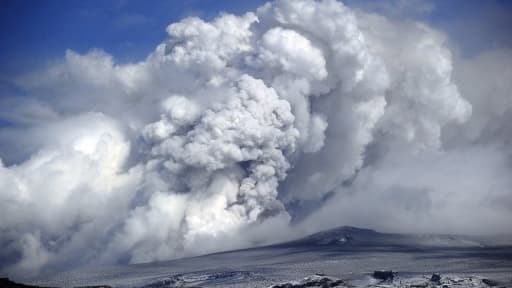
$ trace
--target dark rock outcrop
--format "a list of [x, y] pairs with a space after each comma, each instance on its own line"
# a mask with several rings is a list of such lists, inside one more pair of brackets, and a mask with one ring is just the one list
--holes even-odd
[[40, 286], [32, 285], [28, 285], [14, 282], [8, 278], [0, 278], [0, 287], [5, 288], [52, 288], [50, 287]]
[[394, 272], [392, 271], [378, 270], [380, 271], [374, 271], [372, 275], [373, 278], [384, 281], [392, 281], [394, 278]]
[[483, 280], [482, 278], [482, 283], [486, 284], [488, 286], [495, 287], [493, 286], [498, 286], [498, 283], [495, 281], [488, 279], [484, 278]]
[[440, 285], [441, 278], [442, 277], [438, 274], [435, 273], [431, 276], [430, 281], [437, 285]]

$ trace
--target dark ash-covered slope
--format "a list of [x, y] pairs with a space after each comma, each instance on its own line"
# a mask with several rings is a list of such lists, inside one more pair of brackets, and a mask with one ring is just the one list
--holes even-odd
[[89, 268], [35, 279], [24, 279], [25, 283], [29, 283], [48, 286], [64, 286], [109, 285], [115, 287], [202, 287], [269, 287], [275, 284], [288, 283], [316, 274], [325, 275], [334, 279], [340, 279], [357, 287], [373, 287], [370, 275], [374, 270], [391, 270], [397, 272], [403, 281], [423, 278], [434, 273], [441, 273], [448, 282], [459, 277], [479, 279], [489, 278], [505, 284], [512, 280], [512, 246], [496, 246], [494, 238], [444, 235], [422, 235], [381, 233], [371, 230], [352, 227], [340, 227], [318, 233], [296, 240], [275, 245], [231, 251], [169, 261], [125, 266]]

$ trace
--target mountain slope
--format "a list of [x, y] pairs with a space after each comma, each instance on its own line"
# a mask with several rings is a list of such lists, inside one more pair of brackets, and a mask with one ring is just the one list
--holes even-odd
[[275, 245], [231, 251], [169, 261], [125, 266], [99, 267], [84, 269], [31, 279], [20, 279], [25, 283], [52, 286], [66, 286], [107, 285], [119, 287], [268, 287], [280, 283], [285, 283], [318, 273], [353, 283], [356, 286], [367, 287], [369, 275], [375, 270], [388, 270], [397, 271], [401, 277], [423, 277], [434, 272], [453, 275], [464, 275], [486, 277], [506, 281], [512, 274], [512, 246], [492, 246], [492, 241], [467, 236], [399, 234], [381, 233], [371, 230], [352, 227], [341, 227], [324, 231], [296, 240]]

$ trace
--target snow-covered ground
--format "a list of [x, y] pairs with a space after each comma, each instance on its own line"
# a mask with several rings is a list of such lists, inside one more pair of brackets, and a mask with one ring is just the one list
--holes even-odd
[[[28, 279], [14, 279], [22, 282], [45, 286], [70, 287], [92, 285], [107, 285], [115, 287], [273, 287], [333, 287], [444, 287], [490, 287], [493, 283], [500, 287], [512, 287], [512, 245], [503, 245], [503, 240], [496, 242], [494, 238], [471, 237], [447, 235], [405, 235], [380, 233], [370, 230], [347, 227], [343, 227], [312, 235], [295, 241], [264, 247], [225, 252], [164, 262], [137, 265], [91, 268]], [[390, 270], [395, 272], [393, 280], [382, 281], [374, 278], [371, 273], [376, 270]], [[430, 281], [432, 273], [439, 273], [441, 278], [440, 282]], [[323, 279], [328, 279], [316, 286], [307, 279]]]

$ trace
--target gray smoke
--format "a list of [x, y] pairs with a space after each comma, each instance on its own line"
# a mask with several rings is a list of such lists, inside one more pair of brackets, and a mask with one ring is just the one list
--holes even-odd
[[240, 16], [223, 14], [209, 22], [193, 16], [167, 26], [169, 37], [142, 62], [118, 64], [107, 53], [95, 50], [82, 55], [68, 50], [64, 60], [38, 72], [16, 79], [17, 84], [29, 93], [30, 98], [1, 100], [15, 110], [0, 109], [1, 116], [24, 125], [0, 130], [0, 138], [17, 152], [8, 164], [0, 164], [0, 242], [4, 248], [0, 255], [0, 268], [8, 273], [36, 273], [102, 263], [140, 263], [274, 242], [323, 228], [349, 224], [394, 231], [496, 233], [512, 230], [506, 219], [512, 216], [509, 145], [512, 133], [506, 120], [512, 118], [510, 51], [495, 51], [470, 59], [453, 59], [444, 34], [420, 22], [391, 20], [379, 15], [354, 10], [334, 0], [280, 0]]

